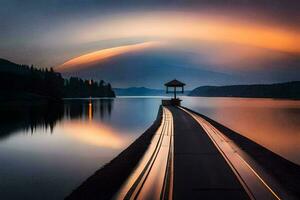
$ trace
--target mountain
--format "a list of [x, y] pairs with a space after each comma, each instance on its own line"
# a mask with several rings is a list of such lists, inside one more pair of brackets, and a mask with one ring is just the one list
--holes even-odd
[[[153, 89], [145, 87], [130, 87], [128, 88], [115, 88], [113, 89], [115, 92], [117, 96], [166, 96], [173, 95], [172, 93], [166, 94], [166, 91], [161, 89]], [[188, 94], [190, 92], [186, 90], [184, 94]]]
[[130, 87], [128, 88], [114, 88], [114, 90], [117, 96], [159, 96], [166, 95], [165, 91], [163, 90], [156, 89], [152, 89], [144, 87]]
[[188, 96], [194, 96], [217, 97], [238, 97], [261, 98], [281, 98], [300, 99], [300, 81], [289, 82], [272, 84], [267, 84], [245, 85], [241, 85], [219, 86], [202, 86], [195, 89], [190, 92]]

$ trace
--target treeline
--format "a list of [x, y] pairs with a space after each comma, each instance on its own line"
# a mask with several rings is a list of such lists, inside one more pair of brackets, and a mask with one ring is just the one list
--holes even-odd
[[90, 97], [88, 96], [97, 97], [114, 97], [115, 95], [114, 91], [113, 91], [111, 86], [110, 83], [107, 84], [102, 80], [99, 82], [91, 80], [83, 80], [79, 78], [75, 77], [71, 77], [70, 79], [65, 79], [64, 88], [64, 97]]
[[114, 97], [115, 95], [112, 89], [110, 84], [107, 84], [102, 81], [99, 82], [91, 80], [82, 80], [82, 79], [73, 77], [69, 79], [64, 79], [60, 73], [55, 72], [52, 68], [48, 69], [39, 69], [32, 66], [30, 67], [26, 65], [19, 65], [3, 59], [0, 59], [0, 89], [2, 99], [6, 99], [6, 96], [12, 97], [16, 99], [26, 99], [41, 98], [60, 99], [66, 97]]

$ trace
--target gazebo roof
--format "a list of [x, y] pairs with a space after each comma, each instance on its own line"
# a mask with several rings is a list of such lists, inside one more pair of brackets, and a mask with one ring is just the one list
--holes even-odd
[[165, 86], [170, 87], [181, 87], [185, 86], [185, 83], [183, 83], [175, 79], [171, 81], [164, 84]]

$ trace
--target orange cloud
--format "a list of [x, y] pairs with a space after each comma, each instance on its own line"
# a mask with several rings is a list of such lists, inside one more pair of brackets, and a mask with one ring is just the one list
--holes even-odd
[[139, 51], [144, 49], [156, 47], [162, 44], [161, 42], [151, 41], [153, 42], [147, 42], [135, 44], [116, 47], [104, 49], [90, 53], [74, 58], [55, 68], [58, 71], [62, 71], [71, 70], [75, 68], [78, 69], [78, 68], [82, 68], [90, 64], [92, 64], [100, 61], [106, 59], [117, 56], [123, 54], [131, 52]]
[[281, 25], [266, 21], [263, 22], [247, 20], [241, 17], [235, 16], [215, 14], [198, 14], [186, 12], [165, 12], [157, 11], [157, 12], [125, 14], [110, 18], [105, 21], [97, 20], [88, 22], [83, 30], [93, 30], [88, 32], [84, 31], [80, 31], [75, 34], [78, 41], [95, 41], [99, 40], [134, 37], [153, 37], [162, 38], [166, 40], [173, 39], [180, 40], [191, 39], [198, 40], [199, 45], [203, 41], [224, 42], [240, 44], [280, 51], [291, 53], [300, 53], [300, 30], [288, 28]]
[[[300, 55], [300, 29], [288, 27], [266, 20], [262, 21], [252, 21], [240, 17], [227, 15], [181, 12], [166, 12], [159, 11], [139, 13], [122, 14], [104, 19], [100, 19], [90, 20], [80, 25], [80, 30], [77, 26], [72, 29], [72, 42], [87, 43], [102, 40], [111, 40], [123, 38], [151, 38], [159, 42], [148, 42], [105, 49], [101, 50], [74, 58], [59, 66], [55, 69], [62, 72], [87, 67], [93, 63], [109, 58], [135, 51], [139, 51], [148, 48], [159, 47], [162, 42], [167, 42], [169, 49], [179, 48], [185, 51], [193, 51], [193, 53], [202, 55], [200, 60], [216, 67], [220, 66], [227, 67], [261, 68], [266, 62], [278, 60], [290, 55]], [[189, 44], [190, 40], [194, 46], [199, 46], [200, 50], [195, 48], [191, 49]], [[200, 49], [203, 45], [208, 47]], [[171, 45], [176, 43], [176, 47]], [[217, 46], [217, 48], [208, 48], [213, 47]]]

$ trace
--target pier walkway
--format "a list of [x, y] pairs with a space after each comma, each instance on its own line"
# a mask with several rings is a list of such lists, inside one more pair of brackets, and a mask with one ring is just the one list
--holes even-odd
[[174, 199], [249, 199], [248, 195], [231, 169], [204, 130], [196, 120], [192, 118], [192, 116], [180, 109], [175, 107], [168, 107], [172, 113], [174, 121]]
[[151, 142], [148, 149], [136, 168], [119, 192], [116, 199], [139, 199], [143, 200], [162, 199], [187, 199], [191, 200], [196, 199], [233, 199], [237, 200], [254, 199], [280, 199], [273, 191], [255, 171], [237, 152], [231, 145], [226, 137], [207, 121], [201, 117], [181, 107], [169, 106], [163, 106], [163, 119], [161, 124]]

